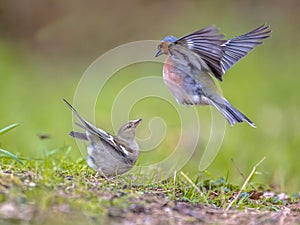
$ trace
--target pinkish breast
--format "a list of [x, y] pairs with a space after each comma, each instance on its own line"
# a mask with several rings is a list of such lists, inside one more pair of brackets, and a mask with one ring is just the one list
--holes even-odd
[[177, 83], [175, 84], [180, 84], [182, 82], [181, 77], [178, 73], [178, 72], [175, 68], [172, 61], [171, 61], [169, 57], [167, 57], [164, 64], [163, 71], [163, 78], [165, 82], [167, 81]]
[[180, 72], [180, 71], [176, 69], [173, 65], [172, 61], [167, 56], [163, 69], [163, 76], [164, 82], [167, 87], [172, 94], [178, 102], [178, 103], [182, 104], [183, 102], [187, 102], [186, 98], [187, 99], [189, 99], [189, 95], [187, 91], [185, 89], [185, 85], [183, 82], [183, 76]]

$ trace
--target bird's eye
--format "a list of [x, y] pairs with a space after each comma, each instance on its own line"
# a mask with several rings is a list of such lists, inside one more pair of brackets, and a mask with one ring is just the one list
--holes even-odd
[[129, 124], [128, 124], [126, 128], [129, 129], [133, 126], [132, 125], [131, 123]]
[[159, 44], [157, 48], [158, 48], [159, 51], [162, 47], [162, 44]]

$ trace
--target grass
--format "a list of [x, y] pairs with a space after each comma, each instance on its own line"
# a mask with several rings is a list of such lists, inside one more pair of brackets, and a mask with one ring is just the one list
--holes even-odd
[[[2, 153], [0, 172], [0, 223], [10, 224], [17, 220], [23, 224], [48, 224], [55, 222], [61, 224], [79, 224], [86, 223], [91, 224], [116, 222], [121, 219], [130, 221], [135, 220], [144, 214], [150, 214], [156, 223], [155, 210], [160, 210], [167, 207], [179, 213], [179, 218], [187, 223], [197, 220], [196, 215], [186, 215], [187, 210], [193, 212], [190, 205], [185, 205], [179, 209], [175, 208], [181, 203], [187, 203], [193, 206], [209, 207], [207, 210], [218, 209], [226, 215], [232, 208], [241, 210], [250, 208], [271, 211], [281, 211], [284, 207], [298, 203], [300, 194], [288, 195], [273, 192], [269, 187], [251, 184], [258, 166], [263, 162], [264, 158], [254, 166], [250, 174], [242, 186], [230, 184], [227, 179], [222, 178], [214, 179], [208, 175], [203, 180], [203, 176], [198, 176], [193, 180], [183, 172], [175, 172], [173, 177], [156, 182], [155, 178], [149, 178], [147, 183], [137, 183], [132, 181], [142, 178], [145, 174], [130, 172], [124, 175], [109, 179], [101, 177], [93, 170], [89, 168], [84, 160], [80, 159], [73, 163], [69, 161], [69, 157], [72, 152], [72, 146], [65, 146], [60, 148], [45, 150], [44, 157], [39, 159], [32, 159], [16, 155], [6, 150], [0, 149]], [[13, 124], [1, 129], [0, 136], [15, 128], [19, 124]], [[299, 211], [300, 207], [293, 210]], [[158, 171], [153, 171], [154, 175]], [[245, 177], [241, 171], [243, 178]], [[208, 218], [204, 219], [212, 221]]]
[[254, 189], [248, 185], [249, 178], [242, 188], [238, 185], [233, 185], [224, 178], [215, 179], [199, 177], [193, 180], [182, 172], [174, 174], [172, 178], [156, 183], [147, 183], [136, 185], [129, 182], [133, 176], [140, 176], [140, 174], [129, 174], [109, 180], [99, 177], [97, 173], [88, 167], [84, 161], [80, 160], [73, 163], [69, 162], [68, 157], [71, 151], [68, 146], [52, 153], [46, 154], [44, 158], [37, 160], [23, 159], [22, 164], [13, 157], [1, 158], [0, 188], [1, 192], [0, 213], [2, 222], [15, 220], [37, 224], [44, 222], [58, 222], [62, 224], [70, 224], [68, 220], [72, 219], [72, 224], [80, 224], [85, 221], [91, 224], [103, 221], [113, 221], [123, 218], [128, 219], [126, 211], [139, 215], [143, 213], [149, 214], [154, 209], [181, 203], [188, 203], [195, 206], [200, 205], [216, 209], [237, 208], [241, 209], [250, 208], [263, 210], [280, 211], [282, 207], [298, 202], [299, 195], [290, 195], [281, 200], [273, 191], [271, 197], [262, 196], [271, 189], [256, 184]]

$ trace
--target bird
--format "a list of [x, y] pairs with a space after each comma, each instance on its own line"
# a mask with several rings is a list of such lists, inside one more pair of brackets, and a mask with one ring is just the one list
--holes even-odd
[[101, 129], [96, 127], [81, 117], [79, 114], [67, 100], [63, 99], [63, 100], [72, 111], [81, 123], [75, 123], [76, 125], [85, 130], [85, 132], [81, 132], [71, 131], [69, 134], [71, 137], [83, 140], [88, 141], [87, 152], [88, 152], [87, 159], [87, 164], [93, 169], [98, 172], [104, 177], [114, 177], [121, 174], [125, 173], [131, 169], [135, 164], [137, 160], [139, 155], [140, 149], [135, 139], [135, 135], [136, 129], [142, 120], [142, 119], [131, 120], [126, 123], [120, 127], [116, 136], [112, 135], [105, 131]]
[[255, 129], [256, 126], [250, 119], [237, 109], [224, 97], [216, 84], [215, 80], [223, 81], [223, 75], [236, 63], [250, 52], [257, 45], [262, 44], [262, 40], [270, 37], [271, 30], [269, 26], [264, 24], [253, 30], [245, 34], [226, 40], [223, 39], [224, 35], [219, 33], [220, 31], [216, 26], [212, 25], [199, 30], [180, 38], [172, 36], [167, 36], [162, 39], [158, 46], [158, 50], [155, 56], [166, 55], [166, 59], [163, 68], [163, 79], [165, 84], [178, 103], [184, 105], [210, 105], [214, 107], [223, 114], [231, 126], [237, 123], [246, 122]]

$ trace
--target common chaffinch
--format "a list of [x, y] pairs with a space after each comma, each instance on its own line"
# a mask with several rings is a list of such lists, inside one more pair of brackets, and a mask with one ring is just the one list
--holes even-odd
[[228, 69], [245, 56], [257, 45], [262, 44], [261, 40], [268, 38], [271, 32], [268, 25], [263, 25], [248, 33], [228, 40], [223, 40], [224, 34], [219, 34], [219, 30], [214, 26], [210, 26], [180, 38], [169, 36], [165, 37], [158, 46], [158, 50], [156, 57], [162, 54], [167, 55], [163, 68], [163, 78], [166, 85], [179, 104], [190, 105], [211, 105], [217, 108], [225, 117], [231, 125], [245, 121], [254, 128], [254, 123], [242, 113], [230, 104], [222, 95], [215, 82], [212, 77], [213, 75], [222, 82], [222, 77]]
[[88, 154], [87, 158], [87, 162], [89, 166], [106, 177], [116, 176], [124, 173], [128, 171], [133, 167], [136, 162], [139, 155], [140, 150], [138, 145], [135, 139], [135, 134], [136, 128], [142, 120], [142, 119], [133, 120], [129, 121], [119, 128], [118, 132], [116, 136], [114, 136], [96, 127], [81, 117], [78, 112], [74, 109], [70, 103], [68, 103], [64, 98], [63, 100], [72, 111], [82, 124], [76, 123], [75, 124], [85, 130], [85, 133], [71, 131], [70, 136], [80, 139], [85, 140], [89, 142], [87, 149]]

